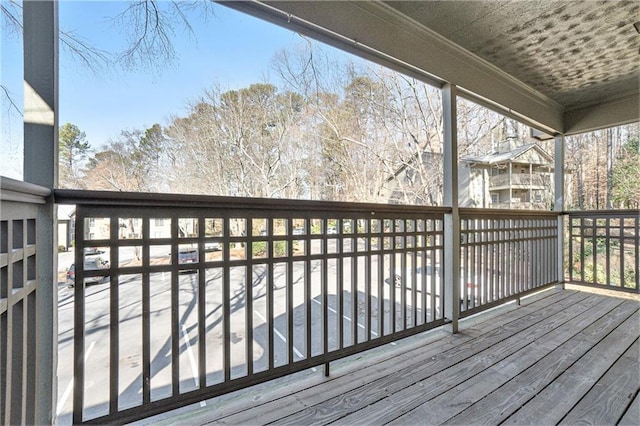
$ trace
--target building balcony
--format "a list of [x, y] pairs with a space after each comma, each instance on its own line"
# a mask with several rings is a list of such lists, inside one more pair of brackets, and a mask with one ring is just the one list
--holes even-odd
[[494, 190], [509, 189], [509, 187], [517, 189], [522, 189], [545, 190], [550, 184], [548, 175], [544, 175], [539, 173], [534, 173], [532, 174], [512, 174], [510, 179], [508, 174], [495, 175], [490, 177], [489, 182], [489, 186], [490, 190]]
[[523, 201], [519, 198], [513, 198], [511, 205], [507, 202], [497, 203], [492, 203], [490, 208], [499, 209], [509, 209], [532, 210], [544, 210], [549, 207], [543, 203], [529, 202]]
[[[621, 421], [635, 414], [630, 396], [636, 395], [640, 381], [622, 374], [636, 364], [639, 302], [558, 289], [564, 280], [623, 294], [638, 294], [638, 211], [570, 213], [566, 225], [567, 250], [560, 248], [559, 213], [460, 209], [460, 240], [455, 259], [444, 227], [453, 212], [449, 208], [149, 194], [138, 194], [55, 190], [56, 203], [76, 205], [75, 277], [57, 288], [59, 330], [58, 334], [59, 424], [130, 422], [158, 415], [171, 422], [282, 422], [305, 423], [394, 421], [413, 424], [427, 412], [440, 422], [468, 422], [471, 417], [531, 422], [532, 415], [549, 414], [548, 421], [606, 415]], [[28, 331], [35, 312], [31, 300], [41, 292], [31, 268], [40, 256], [32, 229], [43, 226], [32, 199], [3, 197], [3, 273], [2, 314], [3, 328], [14, 348], [34, 337]], [[31, 391], [33, 356], [21, 358], [19, 350], [2, 359], [3, 382], [13, 384], [3, 403], [10, 408], [10, 419], [18, 419], [25, 400], [13, 391]], [[607, 397], [599, 389], [612, 385], [620, 406], [610, 413], [602, 408]], [[136, 238], [122, 238], [119, 229], [122, 222], [139, 224]], [[99, 220], [111, 230], [104, 236], [89, 235], [88, 225]], [[499, 401], [511, 408], [497, 411], [483, 410], [488, 401]], [[159, 219], [168, 225], [166, 235], [149, 234]], [[266, 385], [287, 382], [287, 388], [265, 393]], [[179, 233], [185, 220], [194, 225], [191, 234]], [[547, 409], [557, 399], [560, 391], [566, 403]], [[246, 401], [258, 390], [260, 402]], [[445, 330], [462, 330], [453, 337]], [[103, 262], [87, 260], [99, 255]], [[233, 405], [223, 404], [233, 395]]]

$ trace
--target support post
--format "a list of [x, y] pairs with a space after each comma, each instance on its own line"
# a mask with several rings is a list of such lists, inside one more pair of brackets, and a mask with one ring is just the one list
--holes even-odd
[[559, 213], [557, 220], [557, 232], [558, 236], [557, 251], [557, 275], [558, 288], [564, 289], [564, 231], [565, 231], [563, 211], [564, 211], [564, 167], [565, 145], [565, 139], [563, 134], [555, 136], [554, 174], [554, 201], [553, 210]]
[[512, 209], [513, 197], [513, 180], [512, 169], [513, 169], [511, 160], [509, 160], [508, 167], [508, 184], [509, 188], [508, 197], [509, 197], [508, 206], [509, 209]]
[[[58, 7], [57, 1], [23, 1], [24, 106], [24, 181], [52, 189], [57, 186], [58, 168]], [[57, 209], [50, 197], [46, 204], [40, 207], [37, 219], [36, 258], [36, 274], [37, 280], [35, 328], [36, 338], [36, 387], [34, 420], [34, 424], [54, 424], [57, 393], [56, 373], [57, 369]]]
[[457, 119], [457, 101], [456, 86], [447, 83], [442, 90], [444, 141], [444, 174], [443, 178], [444, 198], [444, 205], [452, 208], [451, 212], [444, 215], [444, 302], [445, 318], [451, 321], [448, 325], [450, 333], [457, 333], [460, 310], [460, 227], [458, 183]]

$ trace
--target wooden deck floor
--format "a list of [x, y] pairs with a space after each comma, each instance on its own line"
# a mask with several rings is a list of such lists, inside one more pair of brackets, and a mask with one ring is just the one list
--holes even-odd
[[183, 411], [152, 420], [172, 424], [365, 424], [510, 424], [560, 424], [640, 425], [640, 347], [640, 301], [569, 290], [552, 290], [523, 301], [521, 306], [513, 305], [461, 322], [461, 333], [454, 335], [439, 330], [356, 356], [332, 366], [331, 377], [325, 378], [320, 370], [297, 380], [276, 381], [243, 391], [220, 401], [209, 400], [206, 407]]

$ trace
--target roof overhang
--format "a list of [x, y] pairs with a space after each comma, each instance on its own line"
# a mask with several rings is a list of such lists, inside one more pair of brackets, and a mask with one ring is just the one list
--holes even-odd
[[[572, 81], [574, 90], [564, 98], [537, 90], [499, 65], [498, 61], [492, 62], [447, 38], [440, 28], [438, 33], [430, 27], [430, 21], [419, 8], [438, 4], [448, 8], [437, 23], [446, 26], [445, 18], [453, 25], [460, 18], [456, 13], [469, 13], [468, 7], [486, 6], [492, 2], [471, 2], [465, 7], [452, 8], [451, 2], [314, 1], [253, 1], [249, 2], [221, 2], [230, 7], [272, 22], [404, 73], [441, 88], [448, 83], [456, 85], [461, 95], [509, 116], [516, 118], [543, 132], [551, 134], [571, 134], [638, 121], [640, 114], [640, 93], [632, 78], [640, 79], [640, 56], [636, 56], [626, 60], [626, 71], [631, 66], [634, 73], [629, 83], [628, 73], [622, 76], [627, 82], [624, 93], [615, 92], [617, 87], [609, 83], [607, 94], [583, 103], [577, 102], [580, 88], [574, 89], [580, 82]], [[550, 19], [548, 14], [540, 16], [540, 10], [518, 9], [528, 2], [502, 1], [516, 10], [511, 13], [530, 13], [533, 19]], [[569, 7], [586, 2], [554, 1], [554, 5], [565, 4]], [[610, 74], [615, 71], [615, 63], [606, 68]], [[560, 34], [558, 40], [571, 39]], [[519, 58], [514, 50], [513, 55], [514, 62]], [[487, 20], [485, 26], [498, 22]], [[532, 35], [529, 45], [536, 44]], [[593, 94], [593, 88], [584, 87], [585, 93], [589, 89]], [[491, 28], [479, 28], [487, 32]]]

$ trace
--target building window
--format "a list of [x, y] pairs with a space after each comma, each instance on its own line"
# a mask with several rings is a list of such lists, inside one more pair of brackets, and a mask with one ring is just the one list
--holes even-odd
[[499, 194], [495, 193], [491, 194], [491, 200], [492, 204], [498, 204], [499, 202]]
[[154, 225], [157, 226], [164, 226], [164, 218], [155, 218], [154, 221]]

